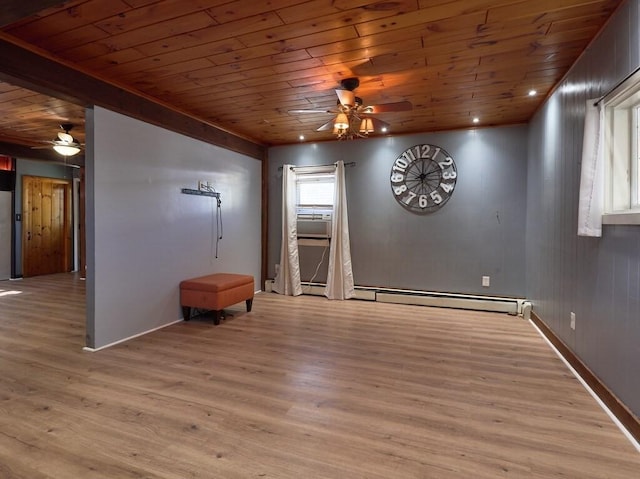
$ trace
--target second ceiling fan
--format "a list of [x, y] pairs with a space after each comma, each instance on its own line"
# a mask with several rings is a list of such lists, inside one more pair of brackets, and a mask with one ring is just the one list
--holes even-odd
[[79, 153], [84, 146], [76, 140], [70, 133], [70, 130], [75, 126], [71, 123], [63, 123], [59, 125], [62, 131], [57, 133], [57, 137], [51, 141], [43, 141], [52, 146], [41, 146], [33, 147], [34, 149], [51, 148], [51, 147], [58, 153], [66, 157], [73, 156]]
[[334, 90], [338, 97], [338, 101], [336, 110], [318, 109], [307, 109], [289, 110], [289, 113], [327, 113], [337, 115], [333, 119], [319, 127], [316, 131], [327, 131], [332, 130], [338, 139], [352, 139], [358, 137], [365, 137], [374, 132], [384, 132], [391, 125], [372, 116], [379, 113], [408, 111], [412, 110], [412, 104], [408, 101], [381, 104], [377, 105], [365, 105], [360, 97], [355, 96], [354, 90], [359, 86], [359, 79], [354, 77], [341, 80], [340, 85], [343, 88]]

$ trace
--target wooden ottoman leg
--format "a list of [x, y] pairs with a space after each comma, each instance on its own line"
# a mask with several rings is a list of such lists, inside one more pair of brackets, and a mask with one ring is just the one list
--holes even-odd
[[219, 325], [221, 319], [223, 315], [223, 311], [221, 310], [216, 310], [215, 312], [214, 321], [214, 325]]
[[251, 312], [252, 306], [253, 298], [251, 298], [246, 300], [246, 308], [247, 312]]
[[190, 313], [191, 308], [188, 306], [182, 306], [183, 316], [183, 320], [185, 321], [189, 321], [190, 319]]

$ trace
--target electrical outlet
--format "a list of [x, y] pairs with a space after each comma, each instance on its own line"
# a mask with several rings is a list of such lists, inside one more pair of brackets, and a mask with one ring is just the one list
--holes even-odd
[[573, 330], [575, 330], [576, 324], [576, 316], [574, 312], [571, 312], [570, 315], [570, 328]]
[[485, 287], [490, 287], [490, 276], [482, 276], [482, 286]]

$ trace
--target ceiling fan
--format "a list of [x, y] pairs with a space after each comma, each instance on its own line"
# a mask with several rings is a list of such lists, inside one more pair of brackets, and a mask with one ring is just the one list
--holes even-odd
[[46, 141], [46, 143], [53, 146], [41, 147], [32, 147], [36, 149], [47, 148], [51, 147], [58, 153], [66, 157], [73, 156], [79, 153], [84, 146], [73, 138], [73, 136], [68, 132], [73, 128], [73, 124], [69, 123], [64, 123], [59, 125], [63, 131], [58, 133], [56, 138], [51, 141]]
[[374, 105], [364, 105], [363, 100], [355, 95], [354, 91], [359, 85], [359, 78], [353, 77], [340, 80], [341, 89], [335, 89], [338, 99], [337, 106], [335, 110], [319, 109], [307, 109], [289, 110], [288, 113], [327, 113], [337, 115], [333, 119], [319, 127], [316, 131], [325, 131], [332, 130], [339, 140], [365, 137], [377, 131], [384, 132], [389, 128], [389, 124], [372, 116], [379, 113], [409, 111], [413, 108], [411, 103], [407, 101]]

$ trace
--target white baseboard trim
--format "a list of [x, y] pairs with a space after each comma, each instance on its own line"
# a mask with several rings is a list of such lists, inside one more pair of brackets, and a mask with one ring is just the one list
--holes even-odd
[[83, 351], [92, 352], [97, 352], [111, 347], [130, 340], [150, 333], [164, 328], [183, 321], [183, 318], [177, 320], [157, 327], [131, 336], [96, 348], [86, 347], [88, 346], [82, 347]]

